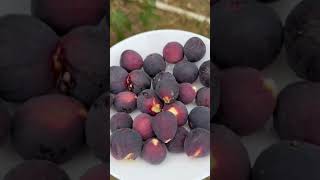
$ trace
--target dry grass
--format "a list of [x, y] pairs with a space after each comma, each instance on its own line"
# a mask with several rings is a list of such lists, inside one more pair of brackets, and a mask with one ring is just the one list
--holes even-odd
[[[152, 30], [157, 29], [179, 29], [188, 31], [203, 35], [208, 37], [210, 36], [209, 32], [210, 28], [210, 25], [204, 22], [200, 22], [172, 13], [165, 12], [160, 10], [155, 10], [155, 14], [160, 18], [155, 21], [157, 22], [152, 23], [150, 27], [145, 27], [139, 19], [138, 16], [142, 9], [141, 4], [132, 2], [130, 3], [126, 3], [121, 0], [111, 0], [111, 10], [120, 10], [125, 13], [132, 23], [132, 30], [125, 33], [125, 37], [128, 37], [138, 33]], [[112, 26], [110, 28], [111, 35], [110, 33], [110, 44], [112, 45], [119, 41]], [[206, 1], [208, 2], [203, 11], [204, 12], [208, 13], [209, 9], [210, 9], [208, 0], [199, 0], [199, 1], [198, 5], [200, 5]], [[198, 10], [202, 9], [194, 6], [197, 0], [189, 0], [194, 3], [190, 8], [198, 9]], [[183, 2], [183, 0], [175, 0], [175, 5], [179, 5], [178, 2]], [[190, 9], [188, 10], [194, 10]]]
[[181, 8], [192, 11], [199, 14], [204, 15], [208, 17], [210, 16], [210, 0], [175, 0], [160, 0], [162, 1], [169, 4], [174, 5]]

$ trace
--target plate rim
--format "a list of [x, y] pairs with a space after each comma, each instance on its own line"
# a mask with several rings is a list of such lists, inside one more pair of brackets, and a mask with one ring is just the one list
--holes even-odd
[[117, 46], [125, 41], [129, 40], [134, 39], [142, 35], [149, 34], [157, 33], [172, 32], [178, 32], [182, 33], [193, 34], [203, 38], [209, 41], [210, 41], [210, 38], [204, 36], [193, 32], [177, 29], [157, 29], [159, 30], [155, 30], [147, 31], [135, 34], [129, 37], [118, 42], [112, 46], [110, 48], [110, 55], [111, 57], [111, 53], [112, 49], [113, 49]]

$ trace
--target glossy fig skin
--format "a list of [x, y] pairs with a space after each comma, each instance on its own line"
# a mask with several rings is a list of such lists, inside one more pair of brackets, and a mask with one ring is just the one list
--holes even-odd
[[11, 140], [16, 151], [25, 159], [40, 159], [47, 160], [58, 163], [62, 163], [70, 160], [75, 153], [79, 151], [84, 144], [85, 136], [85, 122], [87, 118], [87, 110], [80, 102], [70, 97], [58, 94], [52, 94], [31, 98], [19, 107], [12, 120]]
[[150, 116], [150, 115], [143, 113], [135, 117], [133, 123], [133, 130], [137, 131], [141, 136], [144, 139], [142, 140], [146, 140], [150, 138], [154, 137], [154, 133], [152, 127], [152, 123], [153, 117]]
[[165, 71], [166, 67], [166, 65], [165, 61], [161, 55], [156, 53], [155, 53], [148, 55], [145, 59], [143, 64], [143, 68], [146, 73], [151, 77], [153, 77], [159, 73]]
[[111, 154], [115, 159], [120, 160], [134, 160], [140, 156], [143, 144], [141, 136], [135, 131], [131, 129], [125, 128], [124, 129], [120, 129], [113, 132], [110, 138], [110, 148]]
[[210, 97], [210, 88], [204, 87], [200, 88], [197, 92], [196, 99], [196, 103], [198, 106], [202, 106], [209, 107], [209, 109], [211, 104], [210, 103], [211, 98]]
[[110, 174], [108, 165], [106, 164], [102, 164], [102, 163], [97, 165], [93, 167], [92, 167], [85, 172], [85, 174], [80, 177], [80, 180], [93, 180], [104, 179], [108, 179], [110, 178]]
[[186, 57], [188, 61], [192, 62], [196, 62], [201, 60], [204, 56], [206, 52], [206, 47], [204, 43], [200, 38], [196, 37], [192, 37], [185, 43], [184, 48], [184, 54]]
[[210, 59], [210, 71], [211, 69], [210, 76], [210, 100], [211, 104], [210, 106], [211, 112], [211, 116], [214, 118], [216, 115], [220, 107], [221, 103], [221, 71]]
[[119, 66], [111, 66], [110, 69], [110, 92], [116, 94], [127, 90], [127, 83], [126, 81], [128, 76], [128, 72], [123, 68]]
[[137, 99], [137, 107], [141, 112], [146, 113], [151, 115], [155, 115], [160, 112], [161, 112], [163, 105], [163, 104], [154, 91], [155, 90], [150, 89], [146, 89], [140, 93]]
[[115, 95], [110, 93], [109, 96], [110, 108], [113, 106], [113, 102], [114, 102]]
[[168, 151], [174, 153], [183, 153], [184, 151], [184, 145], [185, 139], [188, 134], [188, 131], [182, 126], [183, 127], [178, 127], [176, 134], [173, 140], [166, 144], [167, 146]]
[[111, 117], [110, 122], [110, 128], [111, 132], [113, 132], [118, 129], [127, 128], [132, 128], [133, 120], [131, 116], [127, 113], [123, 112], [119, 112], [115, 114]]
[[28, 160], [18, 165], [12, 169], [5, 175], [3, 180], [19, 180], [24, 179], [29, 180], [36, 179], [57, 180], [70, 180], [70, 178], [65, 171], [58, 166], [58, 165], [48, 161], [42, 160]]
[[[213, 178], [217, 180], [250, 180], [251, 166], [248, 153], [246, 148], [242, 143], [240, 137], [233, 132], [229, 129], [222, 125], [213, 124], [211, 130], [211, 174], [213, 174]], [[234, 170], [232, 174], [229, 170], [230, 168]]]
[[178, 83], [182, 83], [186, 82], [188, 83], [192, 83], [196, 81], [198, 77], [199, 71], [197, 65], [188, 61], [181, 61], [174, 66], [173, 70], [173, 74]]
[[279, 94], [276, 109], [274, 113], [274, 127], [281, 139], [286, 140], [295, 140], [302, 141], [318, 145], [320, 145], [319, 131], [314, 127], [318, 127], [320, 114], [317, 107], [320, 105], [320, 95], [319, 97], [320, 84], [306, 81], [302, 81], [293, 83], [284, 88]]
[[[107, 0], [70, 0], [66, 1], [62, 0], [31, 0], [31, 8], [32, 14], [48, 24], [52, 28], [60, 35], [63, 35], [67, 33], [71, 30], [80, 26], [91, 25], [98, 25], [105, 15], [106, 14]], [[87, 12], [85, 14], [82, 12]]]
[[137, 105], [137, 96], [133, 93], [129, 91], [123, 91], [125, 92], [121, 92], [116, 95], [114, 101], [114, 108], [119, 112], [123, 112], [130, 113], [134, 111], [136, 109]]
[[211, 122], [210, 115], [210, 109], [207, 107], [202, 106], [198, 106], [194, 108], [190, 111], [190, 112], [188, 116], [188, 122], [189, 126], [191, 129], [198, 128], [203, 128], [209, 130], [210, 130], [210, 120]]
[[[204, 62], [200, 65], [199, 70], [199, 79], [202, 85], [204, 85], [206, 87], [210, 87], [210, 78], [211, 80], [210, 73], [210, 68], [211, 64], [210, 60]], [[214, 67], [213, 68], [214, 70]]]
[[58, 43], [59, 38], [55, 32], [47, 25], [38, 19], [28, 15], [16, 15], [11, 14], [0, 17], [0, 35], [1, 33], [0, 41], [2, 42], [0, 46], [0, 55], [1, 59], [0, 66], [0, 84], [1, 98], [8, 101], [22, 102], [32, 97], [42, 95], [49, 92], [55, 85], [54, 75], [51, 68], [52, 68], [50, 64], [53, 58], [52, 55], [54, 50]]
[[104, 93], [94, 102], [90, 108], [86, 122], [85, 132], [86, 138], [86, 142], [89, 147], [94, 153], [97, 157], [103, 161], [108, 161], [109, 155], [109, 153], [105, 150], [109, 148], [109, 146], [108, 139], [107, 139], [110, 133], [110, 124], [109, 120], [110, 112], [110, 108], [108, 107], [109, 103], [108, 93]]
[[144, 160], [151, 164], [156, 165], [157, 165], [163, 162], [165, 159], [167, 155], [167, 150], [166, 145], [159, 140], [155, 138], [151, 138], [146, 141], [143, 147], [143, 149], [141, 155]]
[[182, 125], [186, 124], [188, 117], [188, 111], [186, 107], [183, 103], [179, 101], [172, 102], [174, 103], [164, 105], [163, 110], [163, 111], [167, 111], [170, 112], [175, 115], [177, 120], [178, 126], [184, 126]]
[[[275, 179], [292, 180], [290, 179], [302, 180], [307, 179], [312, 180], [316, 180], [320, 178], [319, 170], [318, 168], [320, 164], [320, 150], [319, 146], [298, 141], [281, 141], [277, 143], [272, 145], [263, 151], [257, 159], [252, 170], [252, 179], [263, 180]], [[278, 161], [280, 157], [282, 160]]]
[[77, 99], [89, 107], [100, 95], [106, 91], [109, 85], [107, 79], [109, 71], [106, 71], [108, 54], [106, 44], [105, 32], [101, 31], [96, 27], [92, 26], [87, 26], [74, 29], [62, 38], [56, 49], [55, 55], [56, 57], [53, 61], [53, 69], [57, 76], [57, 87], [60, 91], [60, 92], [73, 97]]
[[175, 77], [170, 73], [168, 72], [161, 72], [157, 74], [152, 80], [152, 86], [155, 90], [156, 86], [156, 85], [159, 81], [163, 80], [176, 81]]
[[196, 158], [204, 157], [210, 154], [210, 131], [200, 128], [194, 128], [196, 129], [192, 129], [187, 135], [185, 139], [184, 146], [184, 150], [185, 152], [189, 157]]
[[167, 63], [175, 64], [182, 60], [184, 56], [183, 47], [180, 43], [176, 42], [170, 42], [166, 44], [163, 50], [163, 56]]
[[184, 103], [185, 104], [189, 104], [193, 102], [196, 96], [196, 87], [189, 83], [180, 83], [179, 86], [179, 95], [178, 100]]
[[[222, 24], [219, 26], [213, 26], [212, 32], [216, 37], [213, 43], [213, 47], [215, 47], [215, 51], [213, 51], [212, 58], [214, 60], [218, 67], [224, 69], [239, 66], [243, 66], [250, 67], [261, 70], [274, 62], [281, 50], [283, 42], [283, 26], [280, 18], [276, 12], [269, 6], [249, 0], [242, 0], [230, 1], [221, 1], [213, 5], [212, 14], [212, 18], [213, 24]], [[238, 4], [235, 11], [234, 4]], [[268, 31], [264, 31], [260, 29], [268, 29]], [[265, 22], [262, 25], [261, 22]]]
[[141, 69], [143, 66], [143, 60], [140, 54], [133, 50], [126, 50], [121, 54], [120, 61], [120, 65], [129, 72], [133, 71], [134, 70]]
[[152, 123], [152, 127], [157, 138], [163, 142], [166, 143], [170, 142], [174, 137], [176, 133], [178, 125], [176, 117], [170, 112], [161, 112], [154, 116]]
[[276, 98], [273, 93], [273, 88], [261, 72], [252, 68], [244, 67], [236, 67], [227, 69], [222, 72], [220, 81], [221, 89], [221, 101], [218, 114], [218, 120], [223, 124], [235, 131], [238, 134], [242, 136], [249, 135], [255, 132], [263, 127], [267, 121], [271, 118], [276, 105]]
[[155, 91], [159, 98], [160, 99], [166, 104], [169, 104], [173, 102], [178, 98], [179, 94], [179, 85], [176, 81], [166, 80], [161, 80], [156, 84]]
[[304, 79], [312, 81], [320, 82], [320, 66], [317, 60], [320, 56], [320, 54], [318, 50], [319, 46], [317, 42], [319, 38], [319, 29], [315, 27], [319, 26], [319, 22], [317, 20], [319, 17], [318, 11], [316, 7], [320, 5], [318, 1], [313, 1], [303, 0], [294, 7], [287, 17], [285, 24], [284, 31], [285, 40], [284, 40], [287, 53], [288, 57], [287, 60], [288, 64], [296, 74], [298, 76]]
[[143, 91], [143, 90], [148, 89], [151, 87], [151, 78], [142, 70], [133, 70], [133, 71], [129, 73], [127, 78], [126, 81], [127, 88], [128, 90], [134, 92], [132, 93], [138, 94]]

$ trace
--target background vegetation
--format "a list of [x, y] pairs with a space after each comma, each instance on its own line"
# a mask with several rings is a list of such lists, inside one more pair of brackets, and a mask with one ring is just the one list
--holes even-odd
[[[196, 20], [191, 19], [184, 16], [173, 13], [167, 12], [160, 10], [155, 7], [155, 0], [111, 0], [110, 3], [111, 10], [110, 15], [110, 41], [111, 46], [120, 41], [128, 37], [138, 33], [156, 29], [179, 29], [193, 32], [209, 37], [210, 25], [205, 22], [200, 22]], [[210, 17], [210, 0], [161, 0], [168, 4], [172, 5], [206, 16]]]

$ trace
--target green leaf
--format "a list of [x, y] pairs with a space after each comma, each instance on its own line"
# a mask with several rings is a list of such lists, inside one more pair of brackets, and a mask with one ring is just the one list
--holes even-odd
[[154, 24], [156, 23], [152, 23], [159, 19], [159, 18], [155, 13], [155, 9], [156, 11], [155, 5], [156, 1], [154, 0], [144, 0], [143, 4], [142, 2], [142, 9], [144, 10], [139, 13], [139, 18], [142, 23], [144, 27], [149, 28], [150, 28], [156, 25]]
[[114, 30], [117, 36], [118, 40], [122, 40], [124, 38], [126, 30], [127, 31], [131, 31], [132, 29], [131, 23], [129, 19], [125, 14], [125, 13], [120, 10], [115, 10], [111, 12], [111, 14], [110, 21], [112, 29]]

